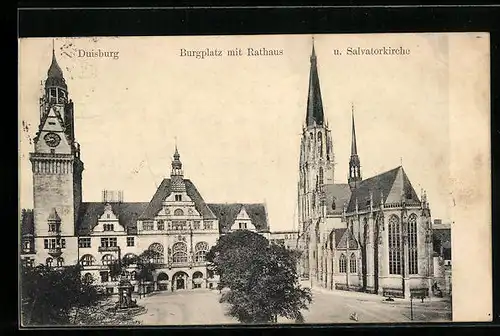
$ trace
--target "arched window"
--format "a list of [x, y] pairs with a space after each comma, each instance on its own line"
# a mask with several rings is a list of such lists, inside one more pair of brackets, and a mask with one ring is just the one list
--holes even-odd
[[58, 258], [57, 259], [57, 265], [58, 267], [62, 267], [64, 263], [64, 258], [60, 257]]
[[322, 133], [320, 132], [318, 132], [318, 149], [319, 157], [322, 158], [323, 156], [323, 144]]
[[188, 261], [187, 250], [187, 246], [185, 243], [181, 242], [176, 242], [172, 247], [173, 254], [172, 259], [173, 263], [184, 263]]
[[206, 259], [206, 255], [208, 251], [208, 244], [205, 242], [198, 242], [195, 247], [195, 262], [205, 262]]
[[107, 254], [102, 257], [102, 264], [105, 265], [109, 265], [113, 263], [115, 259], [113, 255], [109, 254]]
[[183, 210], [181, 209], [176, 209], [174, 212], [174, 216], [183, 216], [184, 214]]
[[409, 255], [409, 274], [418, 274], [418, 257], [417, 234], [417, 215], [413, 213], [409, 216], [408, 225], [408, 233]]
[[48, 267], [52, 267], [53, 265], [53, 258], [50, 257], [46, 259], [46, 264]]
[[123, 260], [125, 264], [131, 264], [135, 262], [138, 256], [132, 253], [128, 253], [124, 255]]
[[342, 253], [339, 259], [339, 273], [346, 273], [347, 266], [346, 263], [346, 256], [343, 254]]
[[95, 262], [95, 258], [91, 255], [87, 254], [83, 256], [82, 257], [80, 262], [82, 266], [90, 266], [94, 264]]
[[30, 241], [24, 241], [24, 250], [29, 250], [30, 248]]
[[137, 272], [136, 271], [132, 271], [130, 274], [130, 279], [132, 280], [136, 280], [137, 274]]
[[356, 273], [357, 271], [357, 261], [356, 256], [353, 252], [350, 257], [349, 263], [350, 265], [350, 273]]
[[168, 275], [166, 273], [162, 272], [158, 275], [157, 280], [158, 281], [168, 281], [169, 279]]
[[149, 250], [153, 252], [153, 255], [152, 262], [156, 264], [160, 264], [163, 263], [164, 257], [164, 249], [162, 244], [158, 243], [154, 243], [150, 245], [148, 249]]
[[388, 229], [389, 251], [389, 274], [401, 274], [401, 241], [400, 220], [396, 215], [392, 215], [389, 219]]
[[324, 184], [324, 174], [323, 167], [320, 167], [319, 170], [319, 182], [320, 186]]
[[88, 284], [88, 283], [92, 283], [93, 281], [93, 277], [91, 273], [85, 273], [84, 278], [83, 277], [84, 282]]

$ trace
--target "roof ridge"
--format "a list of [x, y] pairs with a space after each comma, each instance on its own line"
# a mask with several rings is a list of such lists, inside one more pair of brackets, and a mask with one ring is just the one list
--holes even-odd
[[401, 169], [403, 168], [400, 164], [400, 166], [391, 169], [372, 176], [361, 181], [362, 182], [368, 181], [372, 179], [376, 178], [380, 176], [397, 170], [401, 168]]

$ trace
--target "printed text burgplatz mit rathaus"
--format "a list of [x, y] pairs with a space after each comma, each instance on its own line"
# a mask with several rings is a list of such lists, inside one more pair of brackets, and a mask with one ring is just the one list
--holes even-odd
[[196, 50], [190, 50], [182, 48], [179, 51], [179, 56], [184, 57], [194, 57], [197, 59], [202, 59], [210, 57], [235, 56], [282, 56], [284, 53], [282, 49], [272, 49], [261, 47], [263, 48], [236, 48], [224, 50], [215, 48], [208, 48]]

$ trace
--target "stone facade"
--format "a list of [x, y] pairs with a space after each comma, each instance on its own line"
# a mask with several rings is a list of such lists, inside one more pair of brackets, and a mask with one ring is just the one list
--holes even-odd
[[[137, 256], [147, 250], [157, 251], [159, 256], [150, 262], [155, 265], [153, 278], [144, 282], [146, 291], [200, 288], [216, 288], [218, 280], [205, 259], [206, 254], [222, 235], [238, 230], [249, 230], [270, 237], [266, 206], [262, 204], [212, 204], [206, 203], [192, 181], [184, 177], [179, 151], [175, 149], [170, 176], [162, 181], [149, 202], [124, 202], [122, 192], [116, 197], [105, 191], [101, 202], [82, 202], [82, 174], [84, 167], [80, 157], [80, 145], [75, 141], [73, 107], [62, 72], [54, 54], [45, 85], [45, 93], [40, 102], [40, 125], [35, 139], [34, 152], [29, 154], [33, 170], [33, 185], [34, 210], [22, 210], [21, 229], [21, 260], [28, 265], [45, 264], [54, 267], [63, 267], [80, 263], [83, 267], [82, 276], [93, 278], [96, 284], [104, 286], [108, 291], [116, 293], [117, 279], [110, 278], [109, 264], [124, 257]], [[132, 264], [127, 271], [127, 276], [138, 291], [137, 270]]]
[[361, 162], [357, 149], [354, 116], [352, 111], [352, 130], [351, 153], [349, 164], [349, 175], [345, 184], [334, 183], [334, 152], [330, 129], [324, 117], [315, 50], [313, 45], [306, 117], [300, 148], [298, 195], [299, 223], [299, 248], [302, 253], [299, 268], [304, 279], [309, 279], [312, 286], [319, 286], [330, 289], [357, 290], [384, 295], [408, 298], [411, 293], [418, 295], [430, 295], [430, 289], [433, 283], [433, 255], [431, 215], [425, 192], [418, 196], [402, 166], [366, 179], [362, 179]]

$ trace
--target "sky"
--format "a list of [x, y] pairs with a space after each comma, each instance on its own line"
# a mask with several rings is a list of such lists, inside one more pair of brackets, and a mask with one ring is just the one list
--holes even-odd
[[[228, 202], [266, 202], [271, 231], [297, 229], [297, 188], [300, 138], [306, 110], [312, 35], [263, 35], [257, 36], [58, 38], [54, 40], [57, 60], [63, 71], [75, 109], [75, 131], [85, 169], [83, 175], [83, 201], [101, 201], [102, 190], [123, 190], [125, 201], [149, 201], [163, 178], [169, 178], [173, 151], [177, 143], [186, 178], [192, 179], [207, 203]], [[448, 38], [442, 34], [314, 35], [325, 117], [332, 132], [336, 183], [346, 183], [351, 139], [351, 106], [354, 106], [358, 152], [364, 178], [384, 172], [402, 164], [416, 191], [426, 190], [433, 217], [450, 220], [449, 170], [450, 162], [448, 83]], [[19, 46], [20, 208], [32, 208], [32, 179], [29, 154], [39, 121], [38, 101], [52, 56], [52, 39], [20, 39]], [[352, 56], [345, 53], [347, 47], [374, 48], [389, 47], [410, 49], [410, 56]], [[241, 48], [244, 55], [200, 58], [180, 56], [182, 50], [203, 50], [207, 48], [221, 50], [225, 56], [227, 49]], [[96, 50], [120, 52], [117, 59], [102, 57], [78, 57], [78, 50]], [[246, 56], [246, 48], [284, 50], [279, 56]], [[343, 51], [343, 55], [334, 55], [334, 48]], [[25, 131], [21, 125], [23, 121], [29, 126]]]

